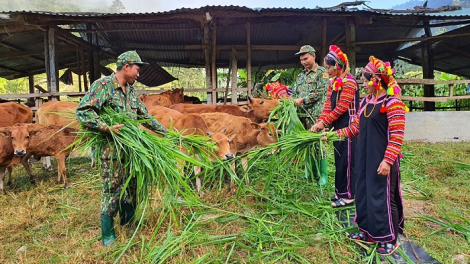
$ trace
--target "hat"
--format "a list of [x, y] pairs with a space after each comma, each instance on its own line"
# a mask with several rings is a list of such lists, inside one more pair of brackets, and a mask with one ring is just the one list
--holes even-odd
[[374, 86], [378, 89], [380, 89], [380, 80], [384, 81], [387, 85], [387, 95], [395, 95], [400, 94], [401, 90], [395, 79], [393, 75], [394, 71], [391, 67], [390, 62], [383, 62], [382, 60], [378, 59], [373, 56], [369, 56], [369, 62], [364, 68], [364, 72], [372, 75], [371, 79], [368, 84]]
[[137, 53], [136, 51], [127, 51], [118, 56], [117, 61], [116, 63], [117, 67], [121, 67], [125, 65], [126, 64], [131, 64], [146, 65], [149, 63], [142, 62], [141, 58], [140, 57]]
[[308, 53], [312, 55], [315, 54], [316, 51], [315, 50], [312, 46], [308, 45], [305, 45], [300, 48], [299, 52], [295, 53], [295, 55], [302, 55], [306, 53]]

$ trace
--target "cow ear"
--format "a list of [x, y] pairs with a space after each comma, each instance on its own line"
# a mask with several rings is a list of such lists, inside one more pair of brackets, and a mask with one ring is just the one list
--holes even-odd
[[253, 110], [248, 106], [246, 105], [241, 105], [243, 106], [239, 106], [239, 109], [244, 112], [249, 112]]
[[3, 137], [10, 137], [11, 135], [11, 130], [9, 129], [4, 129], [0, 130], [0, 136]]
[[251, 126], [252, 128], [256, 129], [260, 129], [261, 128], [260, 124], [253, 122], [252, 121]]

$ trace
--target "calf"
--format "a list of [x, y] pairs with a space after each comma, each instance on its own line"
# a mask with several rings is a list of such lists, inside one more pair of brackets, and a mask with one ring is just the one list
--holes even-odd
[[184, 114], [187, 113], [208, 113], [219, 112], [226, 113], [231, 115], [245, 117], [249, 119], [254, 122], [260, 123], [267, 119], [272, 111], [278, 104], [278, 100], [271, 100], [259, 98], [250, 98], [249, 101], [250, 101], [248, 105], [215, 105], [181, 104], [176, 104], [169, 107]]
[[[153, 106], [148, 109], [150, 114], [156, 118], [160, 123], [166, 127], [170, 127], [171, 125], [178, 130], [183, 132], [183, 135], [208, 135], [217, 146], [215, 153], [219, 159], [225, 160], [233, 158], [234, 156], [230, 151], [229, 143], [231, 140], [224, 133], [220, 132], [213, 133], [210, 131], [223, 131], [221, 130], [210, 130], [206, 122], [202, 116], [198, 114], [182, 114], [177, 111], [165, 107], [157, 106]], [[199, 176], [196, 179], [196, 188], [199, 193], [201, 187], [201, 182]], [[200, 172], [200, 167], [194, 167], [195, 176]]]
[[[277, 134], [274, 125], [270, 123], [259, 124], [254, 122], [247, 118], [237, 116], [233, 116], [225, 113], [204, 113], [200, 115], [206, 120], [210, 130], [219, 130], [224, 129], [226, 135], [233, 138], [233, 139], [230, 145], [232, 153], [235, 153], [236, 155], [243, 154], [258, 146], [264, 147], [277, 141]], [[241, 162], [245, 171], [247, 168], [247, 159], [243, 158]], [[234, 185], [233, 178], [231, 181], [231, 189], [233, 190]]]
[[8, 178], [7, 184], [11, 184], [11, 176], [12, 166], [21, 163], [21, 158], [14, 155], [13, 150], [11, 139], [11, 127], [0, 127], [0, 194], [5, 194], [4, 188], [4, 184], [5, 172], [6, 170], [6, 175]]
[[[38, 157], [53, 156], [57, 159], [58, 165], [58, 182], [60, 182], [62, 177], [64, 184], [64, 188], [68, 188], [69, 184], [66, 175], [65, 159], [71, 154], [71, 149], [64, 149], [73, 143], [76, 138], [75, 132], [78, 130], [69, 127], [64, 128], [59, 126], [47, 126], [36, 124], [19, 124], [11, 127], [11, 140], [15, 156], [29, 158], [32, 154]], [[33, 176], [29, 171], [31, 179]]]

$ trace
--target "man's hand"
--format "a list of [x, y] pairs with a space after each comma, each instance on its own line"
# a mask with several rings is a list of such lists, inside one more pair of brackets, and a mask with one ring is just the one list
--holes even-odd
[[317, 132], [323, 130], [325, 128], [323, 123], [324, 122], [320, 121], [317, 123], [313, 126], [312, 126], [310, 130], [313, 132]]
[[382, 161], [379, 166], [378, 170], [377, 171], [379, 175], [388, 176], [390, 172], [391, 165], [388, 163], [384, 161]]
[[117, 135], [119, 135], [119, 129], [125, 126], [123, 125], [125, 124], [117, 124], [119, 125], [114, 125], [110, 127], [108, 127], [109, 133], [113, 133]]
[[295, 103], [299, 106], [303, 104], [304, 99], [302, 98], [297, 98], [299, 99], [295, 99]]

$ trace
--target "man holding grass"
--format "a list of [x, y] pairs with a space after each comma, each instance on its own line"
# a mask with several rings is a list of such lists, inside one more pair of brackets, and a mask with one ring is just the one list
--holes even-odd
[[[328, 82], [329, 78], [324, 67], [318, 65], [315, 61], [315, 49], [309, 45], [303, 45], [295, 55], [298, 55], [301, 63], [304, 68], [303, 71], [298, 74], [295, 86], [293, 88], [293, 97], [299, 108], [299, 117], [306, 129], [310, 129], [316, 122], [322, 112], [324, 103], [326, 99], [326, 94], [329, 83]], [[312, 153], [312, 156], [306, 158], [305, 170], [305, 174], [299, 176], [302, 178], [310, 179], [313, 173], [314, 178], [318, 180], [319, 187], [327, 184], [327, 164], [326, 157], [321, 155], [320, 153]], [[320, 157], [320, 162], [315, 162], [315, 156]], [[319, 171], [321, 175], [317, 175]]]
[[[118, 58], [116, 64], [117, 68], [116, 72], [110, 75], [99, 79], [94, 82], [77, 107], [76, 114], [78, 121], [87, 129], [95, 130], [105, 133], [110, 133], [119, 134], [119, 129], [123, 127], [123, 123], [109, 127], [101, 120], [100, 115], [104, 108], [107, 107], [118, 113], [123, 113], [131, 119], [136, 120], [148, 119], [151, 120], [143, 125], [156, 132], [164, 133], [169, 131], [150, 115], [145, 105], [139, 100], [135, 90], [132, 86], [138, 77], [141, 66], [149, 63], [143, 63], [136, 51], [128, 51], [121, 54]], [[135, 193], [136, 185], [131, 180], [126, 193], [121, 199], [120, 194], [127, 177], [126, 173], [123, 169], [124, 160], [118, 160], [118, 156], [123, 157], [108, 145], [102, 151], [103, 155], [100, 158], [100, 171], [102, 179], [103, 190], [101, 200], [101, 224], [103, 245], [108, 246], [115, 241], [114, 223], [113, 220], [119, 210], [120, 222], [121, 226], [127, 224], [134, 218], [136, 204], [135, 203]]]

